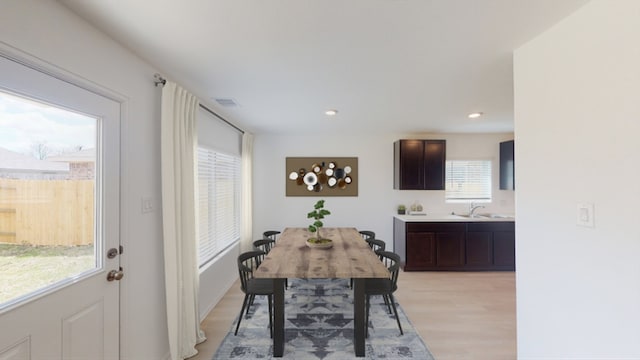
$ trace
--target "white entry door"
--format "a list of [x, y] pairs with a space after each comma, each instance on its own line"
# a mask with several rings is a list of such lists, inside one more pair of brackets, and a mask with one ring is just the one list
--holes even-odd
[[117, 359], [119, 355], [119, 280], [123, 274], [120, 267], [119, 215], [120, 193], [120, 103], [78, 84], [72, 77], [52, 68], [47, 70], [6, 57], [0, 51], [0, 359]]

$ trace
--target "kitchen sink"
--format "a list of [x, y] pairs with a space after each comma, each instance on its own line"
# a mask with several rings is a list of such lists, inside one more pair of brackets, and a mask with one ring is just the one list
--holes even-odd
[[505, 214], [488, 213], [486, 214], [478, 214], [479, 216], [491, 218], [501, 218], [510, 219], [515, 217], [513, 215]]
[[477, 214], [476, 214], [473, 216], [471, 216], [467, 214], [454, 214], [454, 215], [459, 217], [472, 219], [475, 218], [484, 218], [488, 217], [488, 216]]
[[471, 216], [467, 214], [452, 214], [455, 216], [463, 218], [472, 219], [485, 219], [489, 218], [494, 219], [512, 219], [515, 217], [512, 215], [507, 214], [487, 213], [481, 213], [479, 214], [474, 214], [474, 216]]

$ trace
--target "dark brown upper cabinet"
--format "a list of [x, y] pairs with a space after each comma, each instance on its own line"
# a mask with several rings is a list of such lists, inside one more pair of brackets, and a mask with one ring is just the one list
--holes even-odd
[[499, 143], [500, 145], [500, 190], [515, 190], [514, 155], [514, 140]]
[[394, 189], [405, 190], [445, 190], [445, 184], [446, 140], [440, 140], [406, 139], [408, 140], [399, 140], [394, 143]]

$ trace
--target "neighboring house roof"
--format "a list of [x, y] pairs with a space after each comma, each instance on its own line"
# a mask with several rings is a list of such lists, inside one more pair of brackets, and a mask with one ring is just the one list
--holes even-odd
[[96, 154], [95, 148], [88, 148], [75, 152], [62, 154], [60, 155], [47, 157], [47, 161], [60, 162], [72, 163], [85, 162], [95, 162]]
[[9, 171], [28, 171], [65, 172], [69, 172], [69, 166], [67, 163], [55, 162], [44, 160], [40, 160], [33, 157], [8, 150], [0, 147], [0, 171], [6, 172]]

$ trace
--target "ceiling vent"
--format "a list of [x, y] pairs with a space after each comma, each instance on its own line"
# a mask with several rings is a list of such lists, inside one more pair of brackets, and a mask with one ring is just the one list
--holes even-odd
[[216, 98], [214, 99], [220, 106], [225, 107], [235, 107], [239, 106], [235, 99], [229, 98]]

